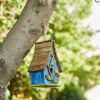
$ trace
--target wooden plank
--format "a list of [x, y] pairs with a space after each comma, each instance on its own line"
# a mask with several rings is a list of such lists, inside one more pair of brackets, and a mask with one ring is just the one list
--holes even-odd
[[61, 73], [62, 71], [62, 69], [59, 62], [58, 57], [56, 53], [55, 42], [53, 40], [53, 45], [52, 46], [54, 54], [56, 61], [57, 64], [60, 71]]
[[47, 43], [43, 43], [37, 44], [35, 45], [35, 49], [38, 49], [48, 47], [48, 48], [52, 47], [52, 43], [50, 42], [45, 42]]
[[49, 53], [50, 52], [43, 52], [45, 53], [36, 54], [35, 52], [35, 56], [34, 54], [32, 62], [39, 61], [43, 60], [44, 61], [48, 59]]
[[46, 40], [48, 41], [37, 42], [34, 44], [40, 44], [50, 42], [54, 41], [52, 40]]
[[48, 60], [48, 56], [37, 56], [39, 57], [34, 57], [32, 61], [32, 62], [36, 62], [39, 63], [40, 61], [44, 61]]
[[44, 52], [42, 53], [48, 52], [52, 51], [51, 50], [50, 46], [49, 49], [47, 46], [46, 48], [42, 48], [38, 49], [35, 50], [35, 54], [40, 53], [41, 53]]
[[47, 64], [48, 62], [48, 60], [49, 52], [45, 52], [47, 53], [35, 54], [33, 57], [33, 59], [30, 66], [34, 66], [42, 64]]
[[36, 66], [42, 64], [47, 64], [47, 61], [38, 61], [40, 62], [36, 61], [38, 62], [32, 62], [30, 66]]
[[43, 70], [46, 66], [46, 64], [42, 64], [38, 66], [33, 65], [35, 66], [30, 66], [29, 70], [27, 71], [34, 71]]

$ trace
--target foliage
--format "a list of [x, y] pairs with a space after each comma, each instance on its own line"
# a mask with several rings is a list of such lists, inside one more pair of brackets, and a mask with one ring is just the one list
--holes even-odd
[[[83, 91], [84, 90], [90, 87], [89, 86], [93, 85], [93, 82], [91, 85], [91, 81], [94, 81], [88, 76], [91, 75], [92, 75], [92, 66], [89, 62], [88, 58], [86, 57], [82, 51], [82, 50], [87, 49], [92, 49], [92, 47], [88, 44], [90, 43], [86, 43], [85, 37], [90, 37], [92, 33], [92, 31], [85, 28], [81, 25], [81, 20], [89, 15], [89, 11], [91, 6], [91, 1], [89, 0], [85, 1], [81, 0], [73, 0], [69, 1], [63, 0], [64, 1], [59, 0], [59, 2], [54, 13], [52, 18], [50, 21], [50, 25], [49, 34], [53, 35], [52, 36], [56, 41], [57, 46], [57, 50], [61, 63], [63, 67], [64, 73], [62, 73], [62, 77], [63, 77], [61, 81], [62, 83], [60, 84], [72, 82], [74, 84], [81, 87]], [[66, 77], [67, 81], [65, 80], [64, 80]]]
[[67, 84], [65, 85], [63, 90], [59, 91], [56, 89], [50, 89], [52, 90], [48, 93], [47, 97], [47, 100], [86, 100], [83, 94], [84, 93], [81, 93], [79, 88], [77, 87], [72, 83], [73, 84], [69, 83], [71, 84]]
[[[91, 37], [92, 33], [92, 31], [87, 29], [83, 27], [81, 21], [85, 18], [90, 14], [90, 9], [92, 0], [57, 0], [57, 5], [52, 17], [49, 23], [49, 27], [48, 34], [46, 37], [47, 39], [51, 38], [55, 40], [56, 42], [57, 51], [60, 62], [63, 69], [63, 73], [61, 75], [61, 87], [54, 89], [50, 91], [50, 89], [41, 89], [31, 88], [29, 85], [29, 79], [27, 70], [31, 60], [34, 49], [34, 46], [31, 51], [25, 59], [24, 59], [22, 64], [15, 77], [11, 81], [9, 88], [11, 96], [10, 95], [10, 100], [13, 100], [14, 96], [18, 96], [20, 95], [22, 97], [21, 100], [25, 99], [23, 98], [28, 98], [32, 97], [32, 100], [45, 100], [46, 96], [48, 97], [47, 93], [51, 94], [52, 96], [54, 93], [56, 98], [68, 98], [68, 100], [75, 100], [73, 97], [76, 97], [80, 99], [75, 99], [78, 100], [85, 100], [82, 94], [80, 94], [80, 91], [84, 92], [87, 89], [96, 84], [100, 83], [99, 79], [100, 75], [100, 67], [99, 69], [100, 61], [100, 57], [88, 58], [87, 58], [83, 52], [84, 50], [88, 50], [93, 49], [87, 41], [86, 43], [86, 38], [84, 37]], [[13, 25], [19, 17], [22, 10], [26, 2], [26, 0], [1, 0], [0, 3], [0, 33], [4, 34], [5, 33], [9, 30], [10, 30]], [[53, 100], [51, 96], [50, 95], [48, 99]], [[44, 40], [43, 36], [39, 41]]]
[[22, 7], [23, 8], [26, 1], [27, 0], [0, 0], [0, 33], [4, 32], [11, 29], [12, 25], [15, 23], [16, 19], [18, 19], [19, 16], [21, 11], [22, 11]]

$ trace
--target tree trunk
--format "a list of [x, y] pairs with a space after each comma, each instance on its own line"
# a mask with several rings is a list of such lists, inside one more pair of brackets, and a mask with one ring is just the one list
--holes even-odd
[[0, 100], [5, 100], [5, 92], [6, 88], [12, 77], [16, 74], [17, 70], [21, 63], [23, 59], [27, 54], [31, 48], [32, 46], [43, 33], [45, 33], [46, 27], [50, 18], [51, 15], [54, 9], [56, 2], [55, 4], [55, 0], [28, 0], [25, 7], [24, 8], [20, 17], [8, 34], [5, 40], [4, 41], [0, 46]]

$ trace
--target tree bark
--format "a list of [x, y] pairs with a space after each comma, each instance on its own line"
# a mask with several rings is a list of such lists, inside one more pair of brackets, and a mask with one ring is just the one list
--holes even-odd
[[56, 2], [54, 1], [56, 0], [28, 0], [25, 7], [24, 8], [20, 17], [8, 34], [6, 38], [2, 44], [0, 46], [0, 100], [5, 100], [5, 90], [12, 77], [16, 74], [17, 70], [23, 59], [27, 54], [33, 45], [37, 40], [37, 39], [45, 33], [46, 27], [50, 18], [51, 15], [55, 7]]

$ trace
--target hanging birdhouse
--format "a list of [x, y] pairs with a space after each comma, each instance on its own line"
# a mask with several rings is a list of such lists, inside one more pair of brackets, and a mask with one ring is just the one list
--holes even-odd
[[31, 85], [35, 87], [54, 87], [58, 86], [57, 84], [59, 80], [59, 75], [60, 77], [59, 73], [63, 71], [62, 70], [59, 63], [56, 53], [55, 46], [55, 42], [52, 40], [48, 40], [50, 41], [39, 42], [35, 44], [35, 50], [33, 58], [30, 66], [28, 70], [29, 72]]

